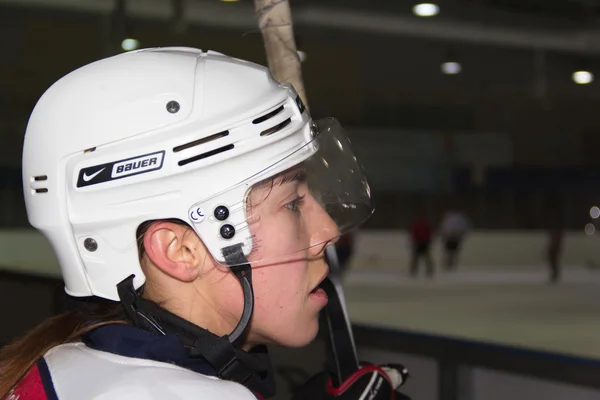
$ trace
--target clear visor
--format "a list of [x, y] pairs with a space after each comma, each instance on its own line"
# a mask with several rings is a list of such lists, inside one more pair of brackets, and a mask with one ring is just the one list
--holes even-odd
[[[334, 118], [315, 121], [316, 137], [303, 147], [272, 167], [273, 175], [250, 186], [247, 191], [244, 203], [247, 227], [246, 237], [251, 240], [251, 248], [246, 257], [253, 266], [289, 263], [323, 256], [325, 247], [334, 242], [339, 236], [363, 223], [374, 211], [371, 200], [371, 194], [367, 179], [351, 148], [351, 143], [338, 122]], [[294, 166], [290, 160], [301, 158]], [[299, 153], [306, 155], [298, 158]]]

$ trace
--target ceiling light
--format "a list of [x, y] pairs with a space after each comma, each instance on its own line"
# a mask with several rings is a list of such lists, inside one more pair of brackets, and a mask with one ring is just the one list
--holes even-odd
[[439, 12], [439, 7], [437, 4], [431, 3], [421, 3], [413, 6], [412, 10], [414, 14], [420, 17], [431, 17], [437, 15]]
[[445, 62], [441, 65], [441, 69], [444, 74], [453, 75], [458, 74], [461, 72], [462, 68], [460, 63], [451, 61], [447, 61], [449, 62]]
[[574, 72], [572, 76], [573, 81], [578, 84], [587, 84], [591, 83], [594, 79], [594, 75], [590, 71], [584, 70], [580, 70], [575, 72]]

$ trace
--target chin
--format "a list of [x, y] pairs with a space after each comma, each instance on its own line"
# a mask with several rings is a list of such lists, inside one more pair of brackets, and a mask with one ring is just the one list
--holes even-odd
[[319, 324], [318, 319], [314, 319], [300, 325], [295, 329], [287, 335], [278, 338], [277, 343], [282, 346], [288, 347], [295, 348], [303, 347], [309, 344], [314, 340], [318, 333], [319, 328]]

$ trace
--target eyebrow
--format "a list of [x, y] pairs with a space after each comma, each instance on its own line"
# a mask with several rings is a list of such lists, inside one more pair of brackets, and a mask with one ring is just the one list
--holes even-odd
[[275, 182], [280, 186], [287, 183], [294, 182], [306, 182], [306, 169], [296, 169], [285, 174], [275, 178]]

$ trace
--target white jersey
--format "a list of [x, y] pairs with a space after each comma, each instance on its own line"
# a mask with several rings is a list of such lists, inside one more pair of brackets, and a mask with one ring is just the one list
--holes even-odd
[[441, 224], [440, 232], [443, 237], [450, 238], [460, 238], [466, 234], [469, 229], [469, 221], [463, 213], [455, 211], [450, 211], [445, 214]]
[[[179, 400], [257, 400], [256, 396], [244, 386], [234, 382], [222, 380], [216, 377], [204, 375], [169, 363], [123, 356], [90, 348], [83, 343], [70, 343], [55, 347], [46, 353], [43, 359], [45, 366], [34, 368], [46, 371], [36, 372], [41, 378], [47, 399], [72, 400], [153, 400]], [[15, 398], [35, 385], [35, 383], [27, 385], [28, 378], [24, 380], [25, 386], [20, 385], [11, 393]], [[28, 381], [36, 381], [34, 376]]]

